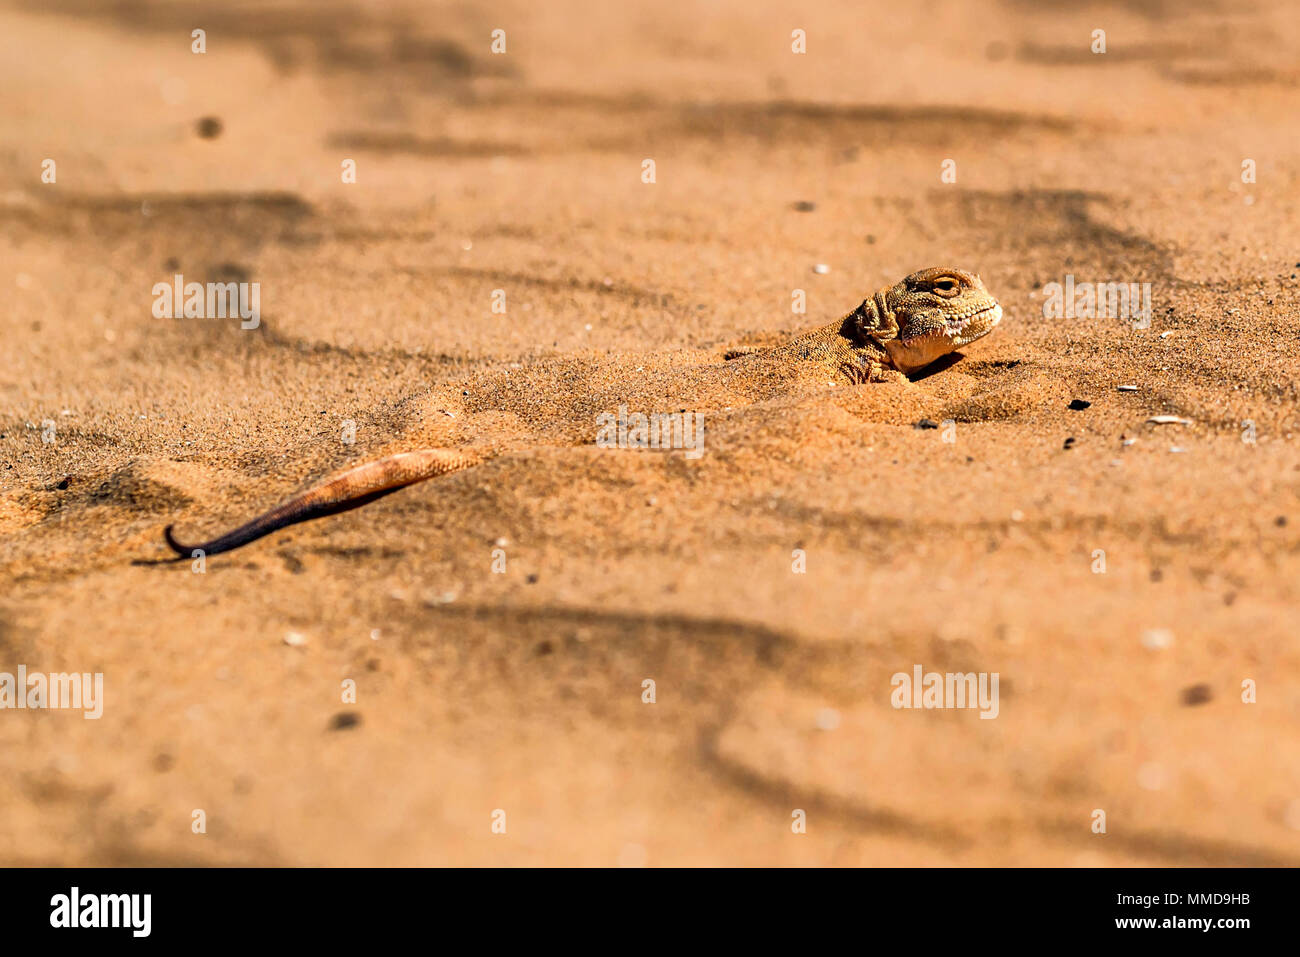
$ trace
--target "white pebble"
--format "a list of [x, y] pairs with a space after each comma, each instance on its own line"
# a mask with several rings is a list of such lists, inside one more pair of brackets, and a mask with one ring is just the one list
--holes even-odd
[[840, 714], [836, 709], [827, 707], [819, 710], [816, 715], [816, 725], [818, 729], [825, 731], [832, 731], [839, 727], [840, 723]]
[[1144, 632], [1141, 640], [1144, 647], [1153, 650], [1159, 650], [1170, 647], [1174, 641], [1173, 632], [1167, 629], [1149, 629]]

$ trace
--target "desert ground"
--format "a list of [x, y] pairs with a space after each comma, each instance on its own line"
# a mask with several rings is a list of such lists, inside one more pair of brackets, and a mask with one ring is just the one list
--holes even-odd
[[[0, 671], [103, 674], [102, 718], [67, 709], [0, 709], [0, 863], [11, 865], [1294, 865], [1300, 862], [1300, 446], [1300, 21], [1287, 3], [784, 3], [770, 2], [219, 3], [4, 0], [0, 14]], [[717, 389], [706, 372], [734, 345], [767, 344], [842, 316], [883, 285], [935, 264], [977, 271], [1005, 309], [996, 331], [913, 381], [849, 385], [796, 379], [778, 390]], [[161, 530], [198, 540], [244, 522], [333, 470], [397, 446], [505, 446], [491, 461], [197, 562], [170, 561]], [[705, 417], [704, 454], [597, 447], [597, 412], [691, 410]], [[893, 708], [891, 675], [925, 671], [999, 674], [999, 711]], [[259, 283], [261, 320], [157, 317], [154, 285], [184, 280]], [[1050, 314], [1046, 287], [1072, 282], [1150, 284], [1150, 317]]]

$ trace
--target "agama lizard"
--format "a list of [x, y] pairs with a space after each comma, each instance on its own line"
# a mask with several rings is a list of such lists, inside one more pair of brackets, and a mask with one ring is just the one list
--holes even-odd
[[[779, 381], [784, 372], [813, 370], [849, 383], [901, 381], [944, 356], [986, 335], [1002, 320], [1002, 309], [976, 274], [953, 268], [936, 267], [915, 272], [892, 286], [881, 289], [841, 319], [766, 350], [731, 350], [724, 367]], [[289, 525], [355, 508], [409, 485], [480, 464], [499, 452], [470, 449], [423, 448], [392, 454], [351, 467], [312, 486], [280, 506], [217, 538], [195, 545], [181, 544], [167, 527], [164, 534], [169, 547], [186, 559], [199, 550], [209, 555], [232, 550]], [[699, 374], [718, 373], [719, 365], [696, 367]], [[675, 382], [690, 387], [691, 375], [675, 375]]]

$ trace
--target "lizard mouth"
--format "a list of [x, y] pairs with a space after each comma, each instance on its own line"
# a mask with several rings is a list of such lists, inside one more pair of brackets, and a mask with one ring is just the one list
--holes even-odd
[[945, 321], [949, 335], [958, 346], [965, 345], [981, 337], [989, 332], [1002, 320], [1002, 307], [995, 302], [966, 315]]
[[919, 370], [954, 349], [967, 345], [984, 336], [998, 324], [1003, 316], [1001, 306], [994, 301], [952, 317], [944, 317], [941, 325], [920, 335], [883, 342], [896, 368], [906, 373]]
[[1001, 319], [1001, 307], [995, 301], [968, 312], [944, 319], [945, 331], [953, 338], [960, 337], [964, 331], [982, 317], [986, 317], [992, 321], [977, 324], [985, 331], [996, 325]]

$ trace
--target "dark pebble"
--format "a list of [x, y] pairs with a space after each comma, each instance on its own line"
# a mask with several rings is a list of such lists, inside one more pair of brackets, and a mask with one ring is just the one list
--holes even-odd
[[798, 201], [792, 204], [793, 209], [800, 212], [813, 212], [816, 208], [816, 203], [809, 201]]
[[935, 429], [939, 428], [939, 424], [931, 419], [926, 418], [915, 423], [914, 428], [917, 429]]
[[342, 730], [357, 727], [361, 722], [361, 714], [354, 712], [340, 712], [333, 717], [330, 724], [330, 730]]
[[244, 282], [250, 281], [251, 276], [249, 270], [240, 264], [231, 262], [224, 262], [216, 267], [213, 281], [229, 282], [227, 281]]
[[1079, 399], [1074, 399], [1069, 402], [1068, 409], [1077, 411], [1086, 409], [1090, 407], [1092, 403], [1090, 401]]
[[1067, 450], [1072, 448], [1077, 440], [1073, 437], [1067, 437], [1064, 441], [1063, 448]]
[[1195, 706], [1209, 702], [1213, 698], [1211, 687], [1207, 684], [1202, 683], [1187, 687], [1182, 691], [1181, 696], [1182, 704], [1186, 706]]
[[196, 128], [197, 135], [202, 138], [209, 139], [213, 139], [219, 136], [223, 129], [222, 121], [216, 117], [208, 116], [202, 118], [197, 121]]

